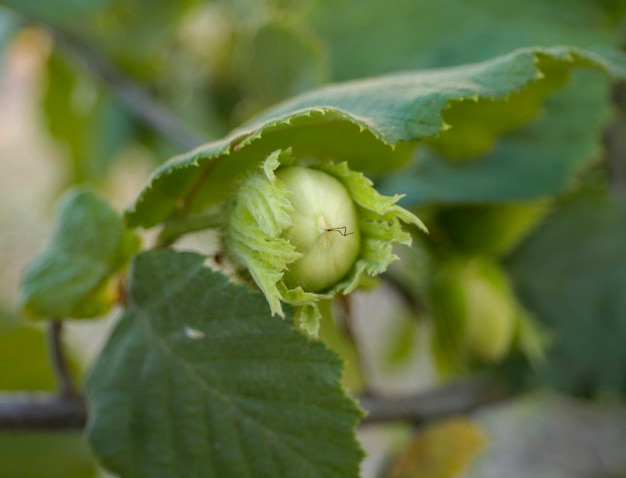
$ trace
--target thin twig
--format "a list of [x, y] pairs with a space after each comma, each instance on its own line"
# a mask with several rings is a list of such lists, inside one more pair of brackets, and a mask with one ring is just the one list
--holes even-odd
[[442, 387], [429, 392], [411, 396], [397, 398], [365, 396], [359, 397], [360, 406], [368, 413], [360, 424], [366, 424], [396, 421], [407, 421], [418, 425], [430, 421], [456, 415], [466, 414], [484, 406], [503, 401], [512, 396], [512, 391], [501, 384], [485, 379], [473, 379]]
[[12, 393], [0, 395], [0, 431], [15, 430], [25, 431], [30, 430], [83, 430], [87, 417], [86, 405], [83, 399], [76, 396], [72, 398], [43, 393], [39, 394]]
[[338, 318], [343, 332], [354, 348], [355, 357], [357, 362], [357, 366], [361, 376], [363, 389], [366, 394], [369, 393], [370, 388], [362, 351], [356, 329], [355, 330], [351, 300], [349, 296], [339, 296], [339, 303], [341, 307], [341, 311]]
[[625, 116], [626, 100], [624, 97], [624, 90], [626, 86], [624, 82], [618, 82], [613, 86], [612, 93], [612, 102], [615, 108], [615, 119], [607, 128], [605, 132], [605, 142], [608, 162], [609, 186], [614, 194], [622, 197], [626, 195], [626, 127]]
[[59, 45], [67, 54], [71, 56], [92, 75], [103, 83], [129, 112], [152, 129], [184, 149], [192, 149], [204, 143], [207, 139], [171, 112], [162, 104], [155, 100], [147, 93], [146, 89], [126, 76], [103, 56], [89, 47], [82, 39], [56, 26], [45, 24]]
[[[500, 402], [512, 397], [512, 391], [490, 380], [474, 379], [457, 383], [425, 393], [400, 398], [364, 396], [358, 397], [360, 405], [369, 413], [360, 424], [370, 424], [397, 421], [407, 421], [418, 425], [451, 416], [469, 413], [483, 407]], [[85, 403], [80, 397], [63, 398], [50, 394], [29, 394], [16, 393], [0, 395], [0, 430], [81, 430], [86, 423], [87, 415]]]
[[71, 398], [79, 395], [74, 385], [68, 365], [64, 355], [62, 340], [63, 323], [60, 320], [54, 319], [50, 321], [48, 337], [49, 337], [48, 344], [50, 360], [57, 382], [59, 396], [63, 398]]

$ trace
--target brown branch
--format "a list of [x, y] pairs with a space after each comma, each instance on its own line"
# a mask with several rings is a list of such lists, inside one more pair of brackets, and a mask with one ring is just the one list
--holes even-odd
[[59, 396], [63, 398], [71, 398], [79, 395], [73, 382], [71, 375], [63, 350], [62, 338], [63, 322], [57, 319], [52, 319], [49, 324], [48, 343], [50, 362], [56, 378]]
[[[368, 413], [361, 423], [365, 425], [370, 424], [397, 421], [408, 421], [417, 425], [455, 415], [466, 414], [488, 405], [500, 402], [512, 397], [512, 391], [498, 383], [483, 379], [475, 379], [449, 385], [429, 392], [399, 398], [364, 396], [358, 397], [360, 404]], [[30, 394], [16, 393], [0, 395], [0, 430], [80, 430], [84, 428], [87, 418], [87, 412], [84, 400], [80, 397], [65, 398], [50, 394]]]
[[57, 383], [57, 392], [54, 394], [42, 392], [36, 393], [9, 393], [0, 395], [0, 430], [57, 430], [74, 429], [81, 430], [86, 423], [87, 411], [85, 401], [76, 388], [73, 382], [67, 361], [64, 354], [62, 341], [63, 323], [57, 319], [52, 319], [49, 324], [48, 339], [48, 346], [51, 364]]
[[368, 413], [360, 424], [368, 424], [395, 421], [408, 421], [418, 425], [431, 421], [455, 415], [466, 414], [482, 407], [512, 398], [513, 392], [501, 384], [487, 379], [473, 379], [445, 386], [432, 391], [411, 396], [394, 398], [366, 396], [359, 397], [360, 406]]
[[0, 394], [0, 431], [15, 430], [82, 430], [85, 426], [87, 415], [86, 405], [83, 399], [77, 396], [71, 397], [61, 397], [53, 394], [41, 393], [36, 394], [15, 393]]

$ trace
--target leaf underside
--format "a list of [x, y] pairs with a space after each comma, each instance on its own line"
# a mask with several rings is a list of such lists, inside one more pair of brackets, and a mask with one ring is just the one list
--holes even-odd
[[[133, 226], [151, 227], [176, 215], [197, 212], [224, 199], [237, 179], [276, 149], [291, 147], [295, 157], [348, 162], [352, 169], [373, 173], [385, 172], [406, 163], [416, 142], [448, 135], [452, 149], [448, 151], [443, 140], [439, 146], [449, 153], [461, 149], [468, 130], [481, 141], [468, 147], [473, 155], [490, 150], [496, 137], [534, 119], [544, 98], [565, 85], [569, 71], [574, 67], [597, 67], [617, 76], [626, 75], [626, 60], [617, 54], [603, 54], [563, 47], [523, 49], [485, 62], [457, 67], [398, 74], [328, 86], [297, 97], [273, 108], [222, 140], [202, 146], [190, 152], [174, 158], [157, 170], [134, 204], [126, 213], [127, 222]], [[512, 101], [511, 111], [527, 103], [534, 105], [523, 113], [500, 115], [493, 105]], [[477, 116], [488, 109], [497, 121], [477, 121]]]

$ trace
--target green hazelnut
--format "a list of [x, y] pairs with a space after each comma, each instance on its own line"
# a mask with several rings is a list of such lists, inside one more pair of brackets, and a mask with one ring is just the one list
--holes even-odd
[[511, 348], [518, 315], [518, 305], [505, 273], [500, 266], [493, 258], [486, 256], [472, 256], [468, 257], [452, 257], [438, 264], [430, 286], [430, 296], [435, 327], [435, 342], [439, 356], [440, 367], [444, 373], [462, 370], [470, 357], [482, 362], [497, 362], [503, 359]]
[[246, 271], [266, 297], [272, 313], [285, 317], [282, 303], [288, 303], [293, 309], [294, 317], [303, 329], [314, 336], [318, 332], [321, 316], [318, 301], [332, 298], [338, 294], [349, 294], [361, 285], [364, 278], [379, 275], [397, 258], [393, 251], [393, 244], [411, 244], [411, 235], [402, 229], [401, 222], [425, 228], [419, 219], [396, 204], [401, 196], [388, 197], [379, 194], [363, 174], [349, 169], [347, 163], [320, 162], [306, 167], [297, 164], [290, 150], [275, 150], [260, 164], [260, 168], [245, 176], [229, 201], [225, 214], [222, 241], [225, 253], [242, 272]]
[[291, 287], [301, 286], [304, 290], [319, 292], [332, 286], [346, 276], [354, 264], [359, 254], [360, 246], [360, 235], [357, 212], [353, 201], [345, 186], [333, 176], [318, 170], [297, 166], [290, 166], [277, 171], [276, 176], [285, 186], [290, 194], [289, 200], [293, 208], [290, 214], [292, 225], [283, 232], [283, 236], [293, 245], [301, 257], [289, 265], [285, 275], [285, 283]]
[[469, 352], [483, 361], [499, 361], [507, 354], [511, 346], [518, 312], [515, 301], [509, 288], [504, 273], [495, 263], [486, 260], [481, 263], [468, 265], [471, 269], [465, 277], [464, 291], [466, 310], [466, 344]]

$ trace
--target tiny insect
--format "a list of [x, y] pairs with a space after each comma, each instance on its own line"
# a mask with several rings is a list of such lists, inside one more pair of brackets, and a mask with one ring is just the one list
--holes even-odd
[[341, 235], [345, 237], [349, 235], [354, 234], [354, 232], [347, 232], [347, 227], [345, 226], [341, 227], [338, 227], [334, 228], [326, 229], [327, 232], [335, 231], [340, 233]]

